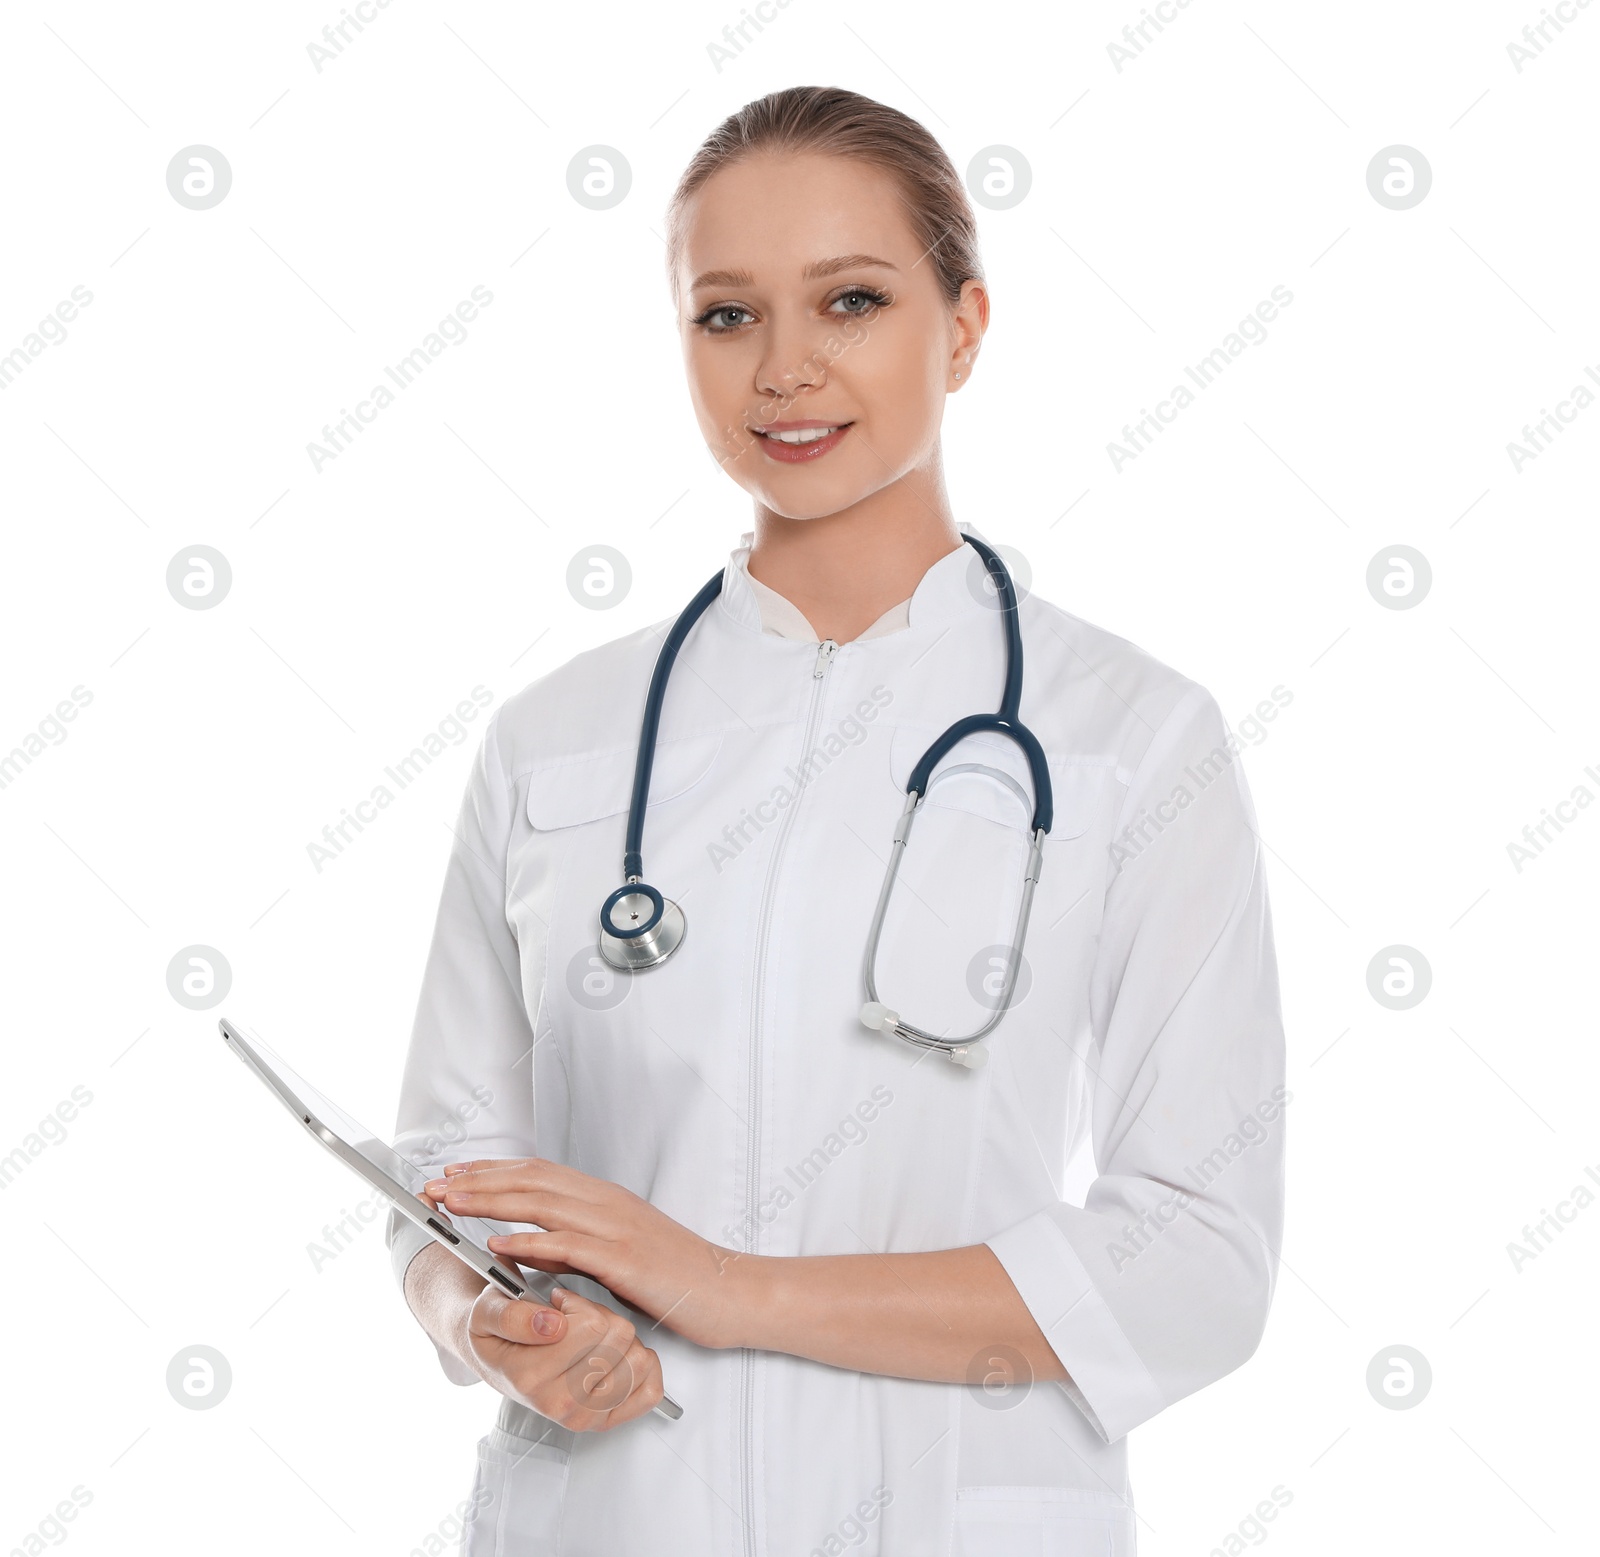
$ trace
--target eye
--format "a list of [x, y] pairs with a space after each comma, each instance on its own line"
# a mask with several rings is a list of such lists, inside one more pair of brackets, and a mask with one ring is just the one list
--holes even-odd
[[[705, 329], [710, 333], [729, 333], [739, 328], [741, 324], [755, 316], [741, 304], [721, 303], [712, 306], [693, 318], [692, 323]], [[743, 315], [745, 319], [731, 317]]]
[[852, 286], [837, 295], [829, 306], [831, 311], [841, 304], [847, 305], [841, 311], [849, 315], [861, 315], [889, 305], [889, 297], [873, 288], [862, 286]]

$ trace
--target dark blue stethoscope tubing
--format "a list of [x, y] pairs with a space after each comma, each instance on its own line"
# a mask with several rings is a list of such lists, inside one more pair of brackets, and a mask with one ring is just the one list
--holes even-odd
[[[620, 939], [636, 938], [655, 928], [664, 913], [663, 895], [642, 881], [642, 834], [662, 706], [671, 670], [688, 633], [721, 591], [725, 570], [719, 570], [699, 591], [676, 620], [663, 643], [648, 687], [640, 734], [625, 843], [624, 872], [626, 884], [609, 895], [599, 913], [604, 930]], [[936, 763], [964, 737], [981, 730], [1005, 734], [1019, 745], [1028, 761], [1035, 795], [1033, 830], [1048, 832], [1053, 821], [1053, 795], [1047, 760], [1038, 740], [1018, 716], [1023, 676], [1023, 653], [1015, 588], [1002, 559], [985, 543], [968, 534], [965, 538], [983, 560], [999, 594], [1006, 641], [1007, 667], [1000, 711], [995, 714], [974, 714], [957, 721], [930, 745], [913, 770], [906, 791], [922, 798]], [[653, 912], [640, 927], [618, 930], [610, 918], [614, 905], [624, 896], [636, 892], [650, 899]]]
[[998, 714], [974, 714], [957, 721], [932, 743], [919, 760], [907, 783], [907, 794], [915, 794], [920, 798], [925, 792], [933, 769], [946, 753], [969, 735], [982, 731], [993, 731], [1008, 736], [1018, 744], [1028, 761], [1035, 794], [1032, 830], [1048, 833], [1053, 823], [1053, 795], [1047, 760], [1038, 740], [1027, 726]]
[[980, 554], [1000, 597], [1007, 650], [1007, 668], [999, 716], [1013, 723], [1017, 723], [1023, 679], [1023, 654], [1018, 613], [1018, 603], [1010, 574], [999, 555], [985, 543], [969, 535], [963, 538]]
[[[662, 704], [673, 664], [690, 630], [721, 591], [724, 575], [720, 569], [697, 593], [669, 630], [657, 660], [647, 693], [637, 753], [625, 844], [624, 875], [627, 885], [614, 891], [601, 907], [601, 927], [619, 939], [637, 938], [655, 928], [664, 913], [664, 902], [660, 892], [642, 882], [642, 835]], [[652, 902], [652, 912], [647, 921], [637, 928], [619, 931], [613, 923], [610, 912], [617, 901], [632, 890], [645, 894]]]
[[923, 797], [935, 765], [963, 738], [979, 731], [996, 731], [1014, 740], [1028, 761], [1034, 792], [1033, 830], [1048, 833], [1053, 823], [1053, 792], [1047, 760], [1038, 739], [1020, 719], [1019, 710], [1023, 678], [1023, 653], [1015, 588], [1002, 559], [987, 544], [968, 534], [964, 539], [973, 546], [983, 560], [999, 594], [1006, 638], [1007, 670], [1000, 710], [995, 714], [974, 714], [957, 721], [932, 743], [915, 766], [907, 783], [907, 793]]

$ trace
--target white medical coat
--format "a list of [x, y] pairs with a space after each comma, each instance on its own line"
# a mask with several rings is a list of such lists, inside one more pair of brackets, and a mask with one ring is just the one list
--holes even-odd
[[[428, 1169], [469, 1157], [540, 1155], [625, 1186], [717, 1244], [773, 1256], [925, 1251], [988, 1243], [1071, 1377], [1067, 1384], [1017, 1379], [1003, 1348], [983, 1347], [966, 1385], [899, 1379], [764, 1351], [702, 1349], [633, 1314], [685, 1416], [577, 1435], [507, 1400], [480, 1451], [467, 1551], [533, 1557], [801, 1557], [850, 1551], [868, 1557], [1125, 1557], [1136, 1549], [1126, 1454], [1128, 1430], [1242, 1364], [1259, 1343], [1274, 1286], [1283, 1194], [1284, 1041], [1261, 843], [1235, 740], [1210, 693], [1131, 644], [1030, 595], [1020, 605], [1026, 676], [1020, 711], [1048, 755], [1055, 804], [1014, 1006], [988, 1040], [990, 1064], [974, 1072], [862, 1026], [862, 953], [910, 768], [957, 717], [998, 708], [1005, 669], [1003, 627], [975, 550], [963, 545], [925, 572], [901, 629], [834, 647], [767, 634], [747, 569], [749, 534], [727, 562], [722, 592], [686, 640], [665, 698], [643, 839], [645, 878], [685, 908], [687, 938], [664, 966], [615, 974], [595, 952], [599, 903], [617, 885], [644, 695], [668, 621], [581, 654], [507, 699], [486, 725], [459, 816], [406, 1067], [396, 1148]], [[1014, 923], [1031, 817], [999, 772], [1032, 793], [1023, 754], [1004, 737], [971, 737], [943, 761], [916, 820], [881, 942], [878, 995], [919, 1027], [955, 1035], [982, 1025]], [[389, 1236], [397, 1281], [424, 1240], [396, 1217]]]

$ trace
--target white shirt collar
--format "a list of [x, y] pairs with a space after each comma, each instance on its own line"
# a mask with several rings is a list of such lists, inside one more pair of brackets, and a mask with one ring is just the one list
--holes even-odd
[[[725, 611], [743, 624], [765, 634], [805, 642], [819, 642], [817, 634], [804, 614], [790, 600], [753, 577], [747, 568], [755, 533], [747, 530], [729, 557], [719, 601]], [[981, 576], [982, 564], [973, 550], [965, 546], [942, 557], [929, 568], [910, 597], [885, 612], [853, 641], [861, 641], [948, 618], [968, 594], [967, 572], [975, 568]], [[972, 524], [959, 522], [958, 531], [986, 539]]]
[[[806, 642], [818, 642], [818, 636], [807, 618], [791, 601], [748, 573], [746, 552], [741, 566], [745, 569], [747, 580], [757, 598], [764, 632], [789, 639]], [[909, 597], [888, 610], [857, 636], [856, 641], [880, 636], [906, 628], [909, 624]]]

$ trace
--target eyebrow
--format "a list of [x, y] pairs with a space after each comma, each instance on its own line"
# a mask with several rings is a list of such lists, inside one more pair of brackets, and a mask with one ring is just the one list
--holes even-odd
[[[898, 271], [898, 267], [887, 261], [871, 255], [859, 253], [835, 257], [810, 263], [802, 270], [802, 280], [824, 279], [836, 274], [866, 266], [873, 266]], [[734, 269], [705, 271], [691, 283], [690, 292], [711, 286], [724, 287], [746, 287], [754, 284], [754, 279], [748, 271]]]

